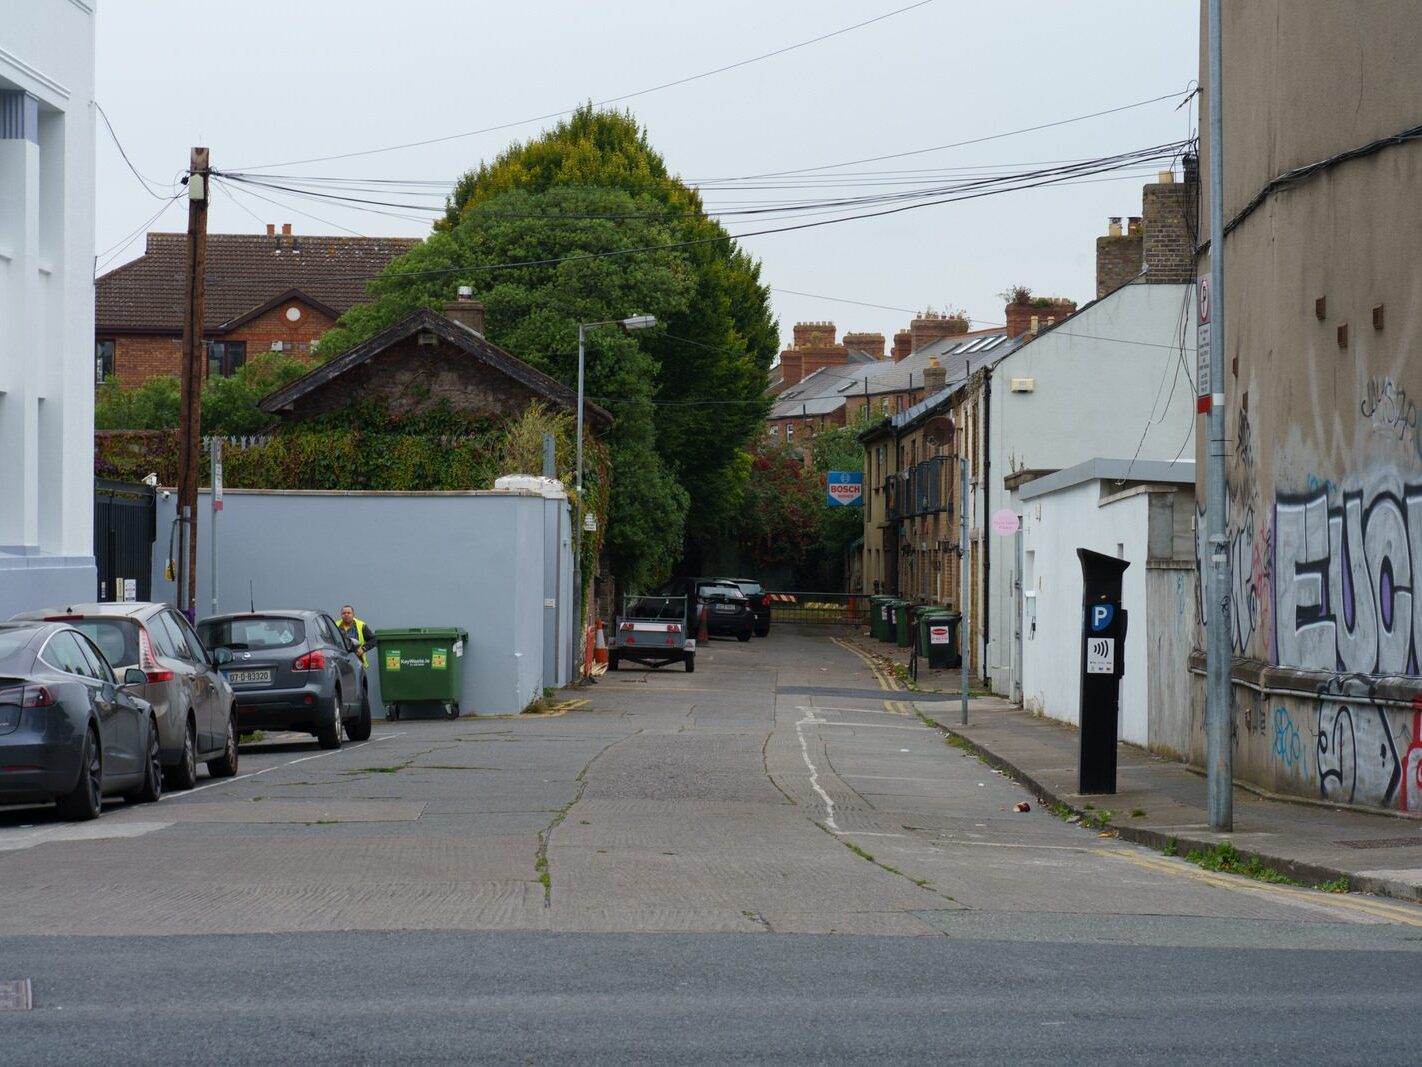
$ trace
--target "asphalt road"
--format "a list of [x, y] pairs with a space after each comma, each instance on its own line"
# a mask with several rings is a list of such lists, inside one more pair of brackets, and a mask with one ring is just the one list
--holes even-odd
[[242, 773], [144, 807], [113, 803], [97, 823], [66, 827], [44, 809], [0, 808], [0, 982], [30, 979], [34, 1007], [0, 1012], [0, 1063], [493, 1062], [1203, 1061], [1412, 1062], [1422, 1029], [1417, 1010], [1422, 908], [1220, 876], [1059, 821], [1016, 785], [944, 742], [852, 652], [822, 630], [779, 628], [764, 642], [716, 641], [698, 653], [698, 672], [620, 670], [551, 716], [378, 723], [372, 741], [328, 753], [296, 738], [244, 747]]

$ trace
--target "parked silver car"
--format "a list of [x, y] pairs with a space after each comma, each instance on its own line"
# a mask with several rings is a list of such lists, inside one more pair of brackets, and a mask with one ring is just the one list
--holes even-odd
[[352, 642], [327, 614], [310, 610], [272, 610], [210, 617], [200, 621], [198, 629], [203, 644], [216, 655], [230, 655], [222, 669], [236, 694], [238, 721], [243, 732], [259, 728], [298, 730], [314, 734], [323, 748], [339, 748], [344, 736], [359, 742], [370, 738], [372, 720], [365, 671]]
[[153, 705], [159, 727], [160, 752], [167, 786], [174, 789], [191, 789], [196, 782], [198, 762], [205, 761], [212, 777], [230, 777], [238, 774], [238, 732], [235, 695], [219, 669], [224, 657], [211, 657], [184, 616], [171, 606], [163, 603], [121, 602], [79, 604], [16, 615], [16, 619], [40, 619], [70, 624], [94, 642], [120, 678], [130, 666], [144, 671], [147, 681], [133, 692]]

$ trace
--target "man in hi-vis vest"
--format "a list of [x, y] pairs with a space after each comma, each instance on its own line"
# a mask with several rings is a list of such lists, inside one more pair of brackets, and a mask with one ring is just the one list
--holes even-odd
[[368, 666], [365, 653], [375, 642], [375, 632], [363, 620], [356, 618], [353, 607], [348, 604], [341, 608], [339, 627], [354, 640], [363, 666]]

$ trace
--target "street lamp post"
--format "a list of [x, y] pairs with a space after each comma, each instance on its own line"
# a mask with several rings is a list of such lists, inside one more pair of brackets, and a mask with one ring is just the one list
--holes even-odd
[[[576, 457], [575, 480], [577, 508], [574, 530], [574, 558], [573, 563], [574, 605], [580, 604], [582, 592], [581, 557], [581, 540], [585, 518], [583, 491], [583, 448], [585, 357], [585, 334], [588, 329], [609, 325], [619, 326], [626, 330], [646, 329], [655, 326], [657, 320], [651, 315], [639, 315], [621, 319], [579, 324], [576, 423]], [[570, 678], [577, 674], [579, 634], [582, 623], [579, 611], [570, 612], [572, 627]]]

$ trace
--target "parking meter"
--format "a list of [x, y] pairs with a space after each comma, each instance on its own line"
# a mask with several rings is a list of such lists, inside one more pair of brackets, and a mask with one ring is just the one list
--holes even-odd
[[1119, 688], [1124, 671], [1124, 650], [1127, 627], [1127, 613], [1121, 605], [1122, 576], [1129, 562], [1079, 547], [1077, 551], [1083, 575], [1080, 711], [1079, 792], [1083, 794], [1115, 794], [1116, 788]]

